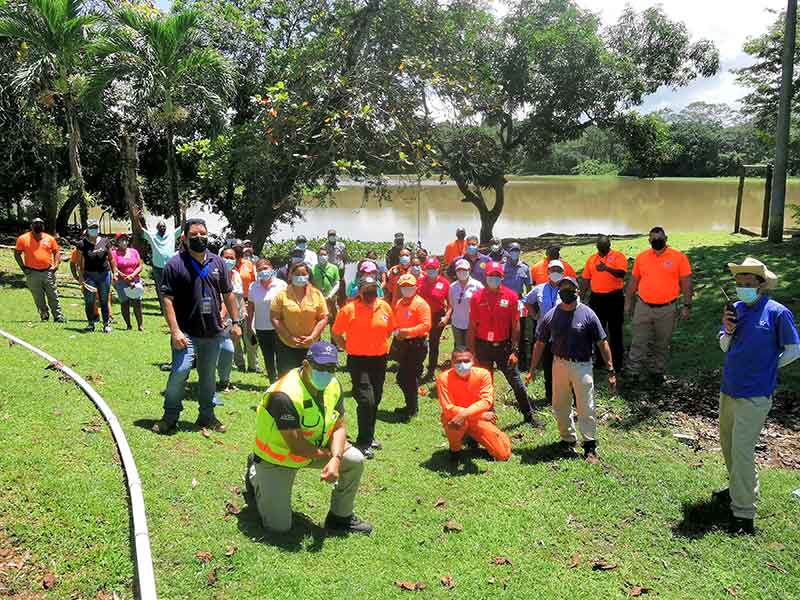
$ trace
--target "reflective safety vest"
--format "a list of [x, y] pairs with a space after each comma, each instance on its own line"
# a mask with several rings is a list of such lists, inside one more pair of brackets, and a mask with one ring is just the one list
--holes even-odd
[[292, 454], [267, 407], [270, 395], [276, 392], [282, 392], [290, 398], [299, 417], [301, 433], [307, 441], [318, 448], [327, 447], [330, 443], [333, 427], [341, 415], [336, 409], [342, 392], [340, 384], [335, 377], [323, 392], [322, 409], [306, 388], [300, 376], [301, 369], [297, 368], [290, 371], [267, 389], [266, 395], [256, 409], [256, 432], [254, 452], [263, 460], [270, 463], [291, 468], [301, 468], [311, 463], [311, 459]]

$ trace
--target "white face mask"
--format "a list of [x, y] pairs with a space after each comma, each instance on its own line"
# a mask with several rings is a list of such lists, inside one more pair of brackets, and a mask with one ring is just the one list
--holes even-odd
[[417, 290], [416, 286], [402, 286], [400, 289], [402, 294], [404, 298], [410, 298], [415, 295]]
[[405, 266], [409, 265], [411, 261], [411, 257], [407, 255], [401, 255], [399, 258], [399, 264], [403, 266]]
[[325, 265], [328, 263], [328, 256], [326, 255], [319, 255], [318, 260], [319, 263], [324, 266]]
[[550, 273], [549, 274], [549, 278], [551, 282], [556, 283], [560, 282], [563, 278], [563, 273], [556, 272], [552, 272]]
[[472, 360], [467, 362], [459, 362], [455, 363], [454, 367], [458, 375], [465, 378], [468, 376], [473, 366]]
[[304, 286], [308, 284], [309, 278], [307, 275], [294, 275], [292, 278], [293, 285], [298, 286]]
[[469, 276], [469, 271], [461, 270], [455, 272], [458, 280], [462, 282], [464, 282], [468, 280]]

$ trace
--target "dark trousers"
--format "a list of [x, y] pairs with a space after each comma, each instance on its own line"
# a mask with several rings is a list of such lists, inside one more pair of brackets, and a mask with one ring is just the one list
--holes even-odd
[[271, 383], [274, 383], [277, 379], [276, 357], [277, 333], [273, 330], [255, 330], [256, 336], [263, 358], [267, 374]]
[[377, 410], [382, 398], [383, 389], [386, 375], [387, 355], [377, 356], [360, 356], [348, 355], [347, 360], [347, 368], [350, 373], [352, 385], [352, 392], [357, 405], [358, 434], [355, 446], [361, 448], [369, 446], [374, 440]]
[[530, 316], [520, 316], [520, 333], [519, 362], [518, 369], [522, 372], [529, 370], [532, 351], [532, 347], [535, 330], [533, 328], [537, 324]]
[[438, 366], [439, 358], [439, 352], [440, 342], [444, 329], [440, 324], [444, 315], [443, 311], [432, 315], [432, 327], [428, 336], [428, 365], [427, 369], [429, 373], [433, 373]]
[[[589, 300], [589, 305], [596, 314], [607, 334], [615, 370], [623, 369], [624, 351], [623, 334], [624, 312], [624, 294], [622, 290], [608, 293], [592, 293]], [[602, 363], [602, 359], [598, 356], [597, 361]]]
[[551, 345], [548, 341], [545, 345], [541, 359], [541, 365], [544, 376], [545, 394], [547, 403], [552, 402], [552, 370], [554, 358]]
[[416, 414], [418, 410], [418, 392], [422, 365], [428, 350], [425, 337], [419, 337], [410, 339], [396, 340], [396, 359], [398, 363], [397, 382], [404, 395], [407, 411], [411, 414]]
[[520, 372], [516, 366], [512, 367], [508, 366], [508, 359], [511, 353], [511, 345], [510, 341], [492, 343], [484, 340], [476, 339], [476, 358], [478, 365], [491, 371], [495, 368], [501, 371], [513, 390], [519, 409], [523, 416], [528, 417], [532, 412], [531, 402], [521, 378]]
[[292, 369], [296, 368], [302, 365], [303, 361], [306, 357], [308, 350], [307, 348], [295, 348], [288, 346], [276, 335], [275, 347], [276, 359], [277, 377], [281, 377]]

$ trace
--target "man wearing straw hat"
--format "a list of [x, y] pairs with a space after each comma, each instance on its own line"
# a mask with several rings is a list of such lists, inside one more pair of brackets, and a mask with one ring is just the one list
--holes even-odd
[[759, 486], [753, 453], [772, 403], [772, 396], [776, 387], [778, 370], [800, 357], [800, 339], [791, 310], [768, 297], [767, 290], [776, 288], [777, 276], [758, 260], [749, 257], [741, 265], [727, 264], [736, 280], [736, 294], [739, 301], [726, 307], [720, 332], [720, 348], [726, 353], [720, 393], [720, 441], [729, 478], [729, 488], [715, 493], [714, 498], [731, 508], [730, 532], [753, 534]]

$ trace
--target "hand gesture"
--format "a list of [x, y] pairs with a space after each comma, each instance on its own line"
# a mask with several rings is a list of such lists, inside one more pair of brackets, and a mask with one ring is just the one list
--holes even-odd
[[609, 394], [613, 396], [616, 395], [616, 389], [617, 383], [616, 374], [609, 374], [608, 379], [608, 390]]
[[509, 367], [516, 367], [519, 361], [517, 351], [514, 351], [509, 355], [507, 363]]
[[185, 349], [189, 346], [189, 342], [183, 332], [179, 331], [171, 334], [171, 341], [173, 348], [177, 350]]
[[340, 462], [338, 458], [332, 457], [323, 468], [320, 474], [320, 480], [332, 484], [336, 483], [339, 478], [339, 472]]
[[531, 368], [525, 377], [525, 384], [527, 385], [536, 380], [536, 370], [533, 368]]
[[681, 310], [681, 319], [685, 321], [689, 320], [691, 316], [691, 311], [690, 307], [686, 306], [683, 306]]
[[726, 307], [723, 313], [722, 321], [725, 331], [728, 335], [733, 335], [737, 327], [737, 317], [735, 312], [728, 311]]
[[241, 328], [239, 324], [233, 324], [231, 328], [231, 337], [235, 344], [240, 340], [242, 336], [242, 332]]

